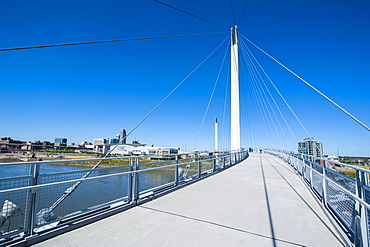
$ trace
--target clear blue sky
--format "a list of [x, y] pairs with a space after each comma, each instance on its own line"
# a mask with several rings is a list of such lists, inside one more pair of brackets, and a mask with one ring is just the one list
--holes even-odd
[[[0, 125], [0, 135], [22, 140], [45, 140], [54, 141], [54, 137], [65, 137], [70, 142], [91, 141], [95, 138], [109, 138], [119, 133], [120, 127], [130, 130], [162, 99], [229, 35], [229, 28], [235, 24], [229, 0], [163, 1], [171, 5], [227, 27], [225, 29], [179, 12], [150, 0], [128, 1], [109, 0], [103, 1], [15, 1], [1, 0], [0, 5], [0, 48], [102, 40], [213, 32], [224, 32], [219, 34], [201, 36], [88, 45], [15, 51], [0, 52], [0, 76], [2, 111]], [[366, 124], [370, 126], [370, 31], [370, 2], [366, 0], [291, 1], [251, 0], [239, 25], [240, 32], [338, 103]], [[324, 154], [336, 154], [338, 148], [341, 155], [370, 156], [370, 133], [257, 50], [250, 47], [312, 136], [324, 143]], [[160, 146], [177, 146], [189, 149], [194, 147], [205, 109], [227, 46], [228, 41], [152, 115], [128, 139], [137, 139], [144, 143]], [[213, 122], [215, 117], [222, 119], [223, 102], [227, 78], [226, 73], [220, 77], [215, 96], [196, 148], [213, 149]], [[248, 112], [249, 120], [243, 120], [243, 146], [275, 146], [252, 107]], [[297, 139], [308, 137], [284, 106], [281, 107]], [[245, 1], [233, 0], [235, 19], [239, 20]], [[296, 151], [296, 142], [286, 130], [289, 141], [284, 143], [284, 148]], [[250, 95], [249, 87], [242, 84], [242, 95]], [[223, 133], [222, 142], [228, 141]], [[253, 102], [249, 99], [241, 102]]]

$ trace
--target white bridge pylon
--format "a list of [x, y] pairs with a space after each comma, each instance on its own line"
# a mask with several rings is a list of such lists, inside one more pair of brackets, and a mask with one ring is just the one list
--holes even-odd
[[230, 126], [231, 130], [231, 134], [230, 138], [231, 142], [231, 150], [241, 150], [240, 131], [240, 100], [239, 77], [239, 69], [238, 46], [238, 30], [236, 25], [235, 27], [231, 28], [231, 47], [230, 54], [231, 62], [230, 60], [231, 66], [230, 74], [231, 78], [231, 110], [230, 108], [231, 114], [231, 121]]

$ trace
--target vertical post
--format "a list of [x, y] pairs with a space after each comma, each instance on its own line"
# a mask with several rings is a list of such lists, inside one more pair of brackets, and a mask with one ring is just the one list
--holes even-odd
[[327, 162], [328, 161], [324, 160], [323, 173], [323, 179], [322, 184], [323, 182], [322, 189], [322, 201], [325, 207], [326, 207], [326, 201], [327, 203], [326, 194], [327, 194], [326, 191], [326, 169], [328, 166], [327, 167]]
[[214, 173], [217, 169], [217, 165], [216, 167], [217, 163], [217, 156], [215, 152], [212, 156], [212, 165], [213, 171]]
[[310, 187], [312, 191], [314, 186], [313, 183], [314, 185], [313, 180], [313, 166], [312, 162], [308, 163], [310, 164]]
[[233, 27], [235, 28], [231, 28], [231, 49], [230, 54], [231, 52], [231, 71], [230, 69], [231, 77], [231, 126], [230, 124], [231, 130], [231, 150], [240, 150], [240, 96], [239, 81], [238, 46], [238, 35], [237, 26]]
[[134, 191], [133, 200], [136, 201], [139, 199], [139, 172], [138, 172], [140, 169], [139, 158], [135, 158], [135, 169], [136, 171], [134, 175], [134, 189], [133, 189]]
[[[134, 189], [133, 180], [134, 182], [133, 178], [135, 174], [133, 173], [130, 173], [128, 177], [128, 202], [132, 202], [133, 200], [133, 193], [134, 195], [133, 187]], [[134, 164], [133, 159], [131, 156], [129, 159], [129, 171], [133, 172], [132, 171], [134, 170]]]
[[178, 154], [176, 154], [175, 158], [176, 162], [175, 171], [175, 186], [178, 186], [179, 182], [179, 165], [178, 165], [179, 163], [178, 158]]
[[219, 147], [218, 146], [218, 118], [216, 118], [215, 121], [215, 151], [218, 151]]
[[[28, 192], [28, 196], [27, 209], [25, 212], [26, 215], [25, 230], [26, 235], [32, 235], [34, 229], [36, 225], [36, 217], [37, 211], [36, 206], [37, 194], [37, 190], [29, 190]], [[29, 184], [31, 186], [37, 185], [38, 183], [38, 178], [39, 174], [40, 166], [39, 164], [34, 164], [30, 165], [30, 170], [29, 174], [33, 177], [32, 178]]]
[[198, 152], [194, 153], [198, 155], [197, 157], [197, 161], [198, 173], [198, 177], [201, 177], [201, 168], [200, 153]]
[[[368, 231], [368, 221], [367, 208], [363, 206], [360, 202], [356, 201], [355, 209], [356, 209], [358, 215], [356, 216], [355, 237], [355, 246], [367, 247], [369, 246]], [[366, 201], [364, 186], [368, 186], [369, 182], [369, 175], [366, 173], [362, 171], [358, 170], [356, 170], [356, 182], [357, 186], [356, 195], [360, 198]]]

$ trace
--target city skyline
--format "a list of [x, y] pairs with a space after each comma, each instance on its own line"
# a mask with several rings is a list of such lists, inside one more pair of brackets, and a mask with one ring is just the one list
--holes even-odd
[[[6, 114], [0, 126], [0, 136], [31, 140], [53, 140], [55, 136], [64, 137], [75, 143], [96, 138], [114, 137], [123, 125], [128, 132], [230, 34], [228, 29], [235, 25], [229, 1], [216, 1], [178, 2], [170, 0], [166, 3], [226, 27], [222, 28], [177, 11], [152, 1], [124, 2], [111, 0], [103, 3], [82, 1], [77, 2], [67, 1], [62, 5], [45, 1], [31, 3], [26, 1], [1, 3], [0, 19], [4, 27], [0, 32], [0, 48], [89, 41], [219, 32], [218, 34], [152, 40], [3, 52], [0, 53], [0, 80], [2, 84], [2, 97], [6, 107]], [[240, 33], [258, 45], [330, 97], [366, 124], [370, 123], [369, 109], [370, 101], [370, 76], [368, 72], [370, 57], [370, 36], [367, 28], [370, 23], [370, 18], [367, 11], [370, 7], [369, 1], [281, 2], [251, 0], [238, 26]], [[187, 147], [190, 151], [195, 146], [203, 117], [228, 41], [128, 138], [141, 140], [149, 145]], [[253, 51], [312, 136], [323, 143], [325, 154], [338, 154], [357, 156], [370, 156], [370, 148], [368, 144], [369, 132], [364, 129], [262, 54]], [[227, 76], [223, 74], [224, 81], [219, 83], [197, 144], [197, 149], [213, 149], [213, 125], [215, 116], [227, 128], [227, 118], [222, 118], [224, 88], [227, 83]], [[242, 142], [243, 147], [279, 147], [273, 140], [269, 140], [258, 117], [249, 117]], [[287, 110], [283, 110], [297, 140], [288, 137], [284, 147], [296, 152], [297, 141], [308, 137]], [[235, 18], [238, 23], [246, 1], [233, 1]], [[224, 148], [227, 144], [228, 139], [226, 130], [220, 138]], [[243, 97], [248, 96], [251, 91], [245, 90]]]

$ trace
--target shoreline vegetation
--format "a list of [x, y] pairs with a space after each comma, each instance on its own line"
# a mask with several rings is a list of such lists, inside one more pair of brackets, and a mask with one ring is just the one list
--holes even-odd
[[[4, 157], [0, 157], [0, 163], [12, 163], [19, 162], [42, 161], [68, 160], [70, 158], [47, 157], [34, 158]], [[139, 158], [139, 162], [141, 166], [145, 165], [146, 168], [159, 167], [164, 166], [176, 164], [176, 160], [151, 160], [147, 158]], [[100, 161], [96, 160], [94, 161], [69, 162], [57, 163], [53, 163], [48, 165], [59, 166], [68, 166], [91, 169]], [[129, 166], [129, 159], [128, 159], [110, 160], [105, 160], [101, 161], [101, 163], [97, 168], [109, 168], [114, 167]], [[156, 164], [149, 164], [155, 162], [163, 162]], [[179, 160], [179, 163], [184, 163], [180, 160]], [[80, 159], [87, 159], [85, 157]], [[98, 157], [94, 156], [93, 159]], [[112, 157], [107, 157], [110, 158]], [[77, 158], [72, 158], [75, 159]]]
[[[33, 159], [28, 156], [22, 155], [17, 156], [13, 155], [9, 156], [0, 156], [0, 163], [11, 163], [15, 162], [36, 161], [48, 161], [63, 160], [74, 159], [99, 158], [103, 158], [103, 155], [91, 155], [93, 154], [85, 155], [79, 155], [67, 153], [61, 153], [67, 156], [61, 156], [60, 153], [55, 153], [50, 157], [48, 153], [41, 155], [37, 152]], [[156, 160], [152, 160], [148, 158], [140, 158], [139, 162], [141, 166], [145, 165], [145, 168], [159, 167], [168, 165], [175, 164], [175, 160]], [[80, 162], [74, 162], [58, 163], [48, 164], [55, 166], [69, 166], [90, 169], [94, 167], [99, 161], [82, 161]], [[129, 165], [129, 159], [121, 159], [117, 160], [106, 160], [102, 161], [98, 168], [106, 168], [126, 166]], [[370, 158], [364, 157], [359, 157], [355, 158], [351, 157], [341, 157], [341, 162], [347, 164], [366, 169], [370, 169], [370, 166], [366, 166], [366, 165], [359, 162], [354, 162], [353, 159], [362, 160], [366, 160]], [[356, 170], [344, 167], [336, 166], [336, 171], [344, 175], [352, 178], [356, 178]], [[162, 163], [156, 164], [147, 164], [150, 163], [158, 162], [162, 161]], [[115, 156], [111, 155], [113, 156], [108, 156], [109, 158], [120, 157], [122, 156]], [[180, 158], [179, 163], [184, 163]]]

